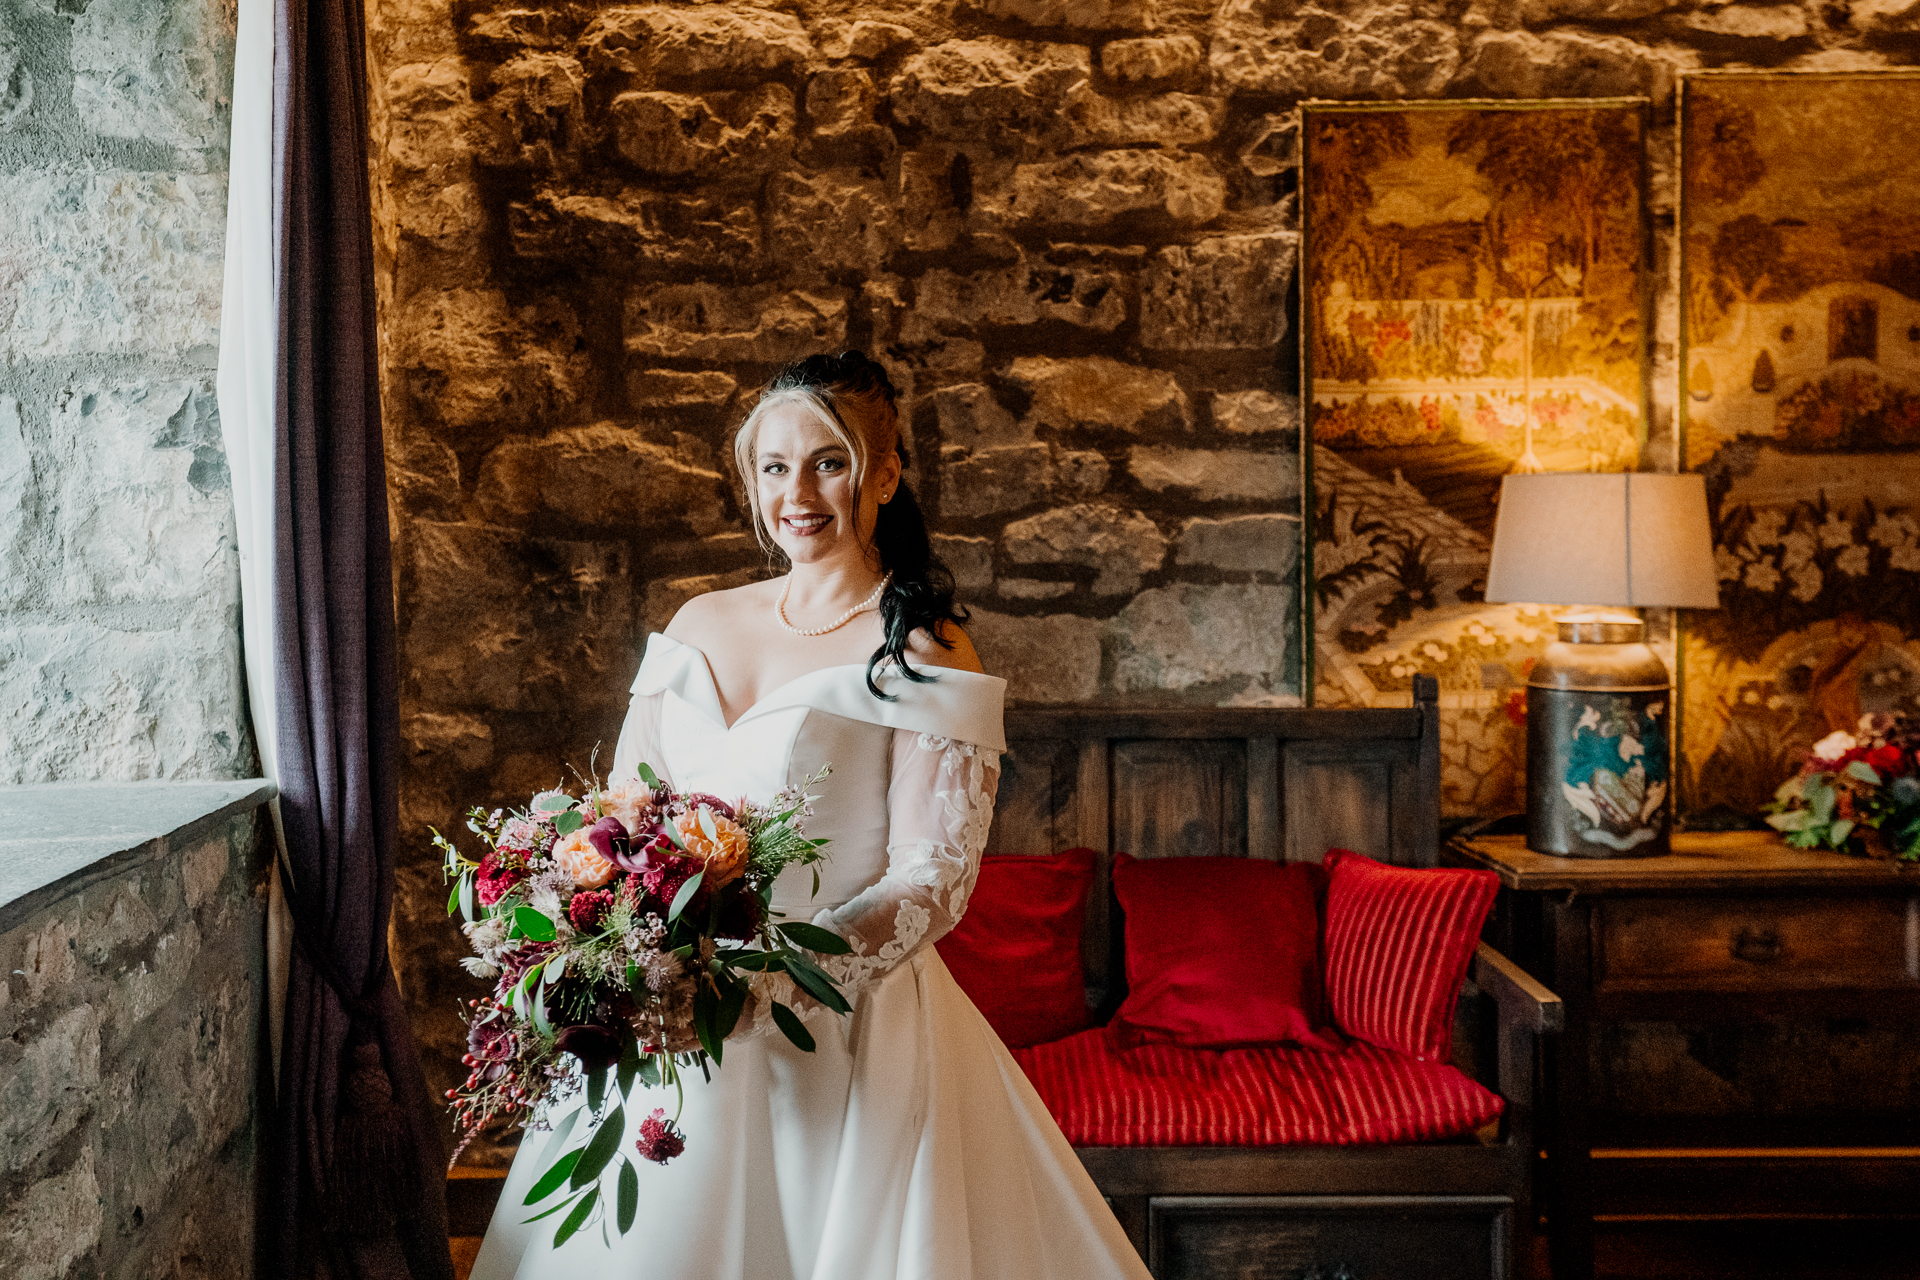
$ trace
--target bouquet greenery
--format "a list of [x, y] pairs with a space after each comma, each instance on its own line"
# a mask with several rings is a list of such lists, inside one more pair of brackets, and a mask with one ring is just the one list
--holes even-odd
[[1920, 729], [1901, 715], [1882, 713], [1862, 716], [1856, 735], [1838, 730], [1814, 744], [1800, 772], [1777, 790], [1767, 823], [1783, 833], [1788, 844], [1800, 848], [1823, 848], [1866, 856], [1891, 857], [1907, 862], [1920, 862]]
[[[761, 805], [669, 790], [645, 763], [636, 778], [604, 786], [589, 782], [581, 799], [559, 789], [535, 795], [526, 810], [470, 810], [467, 826], [487, 848], [476, 862], [435, 830], [452, 888], [447, 912], [458, 913], [475, 954], [461, 961], [469, 973], [495, 981], [492, 993], [468, 1005], [468, 1081], [448, 1094], [463, 1130], [461, 1150], [491, 1121], [541, 1128], [557, 1103], [584, 1089], [587, 1104], [570, 1112], [554, 1148], [567, 1147], [537, 1181], [525, 1203], [560, 1199], [535, 1217], [562, 1214], [555, 1247], [598, 1218], [605, 1232], [601, 1178], [618, 1161], [613, 1219], [624, 1235], [637, 1211], [638, 1174], [622, 1144], [633, 1082], [679, 1089], [684, 1071], [720, 1066], [726, 1040], [755, 1003], [755, 976], [783, 973], [810, 999], [844, 1015], [851, 1007], [813, 956], [846, 954], [851, 948], [837, 934], [809, 923], [779, 921], [770, 906], [774, 880], [786, 868], [816, 864], [826, 857], [825, 842], [804, 835], [821, 772]], [[666, 1164], [686, 1146], [675, 1117], [658, 1108], [639, 1122], [634, 1146], [639, 1157]], [[768, 997], [772, 1023], [799, 1049], [812, 1052], [814, 1041], [794, 1009]]]

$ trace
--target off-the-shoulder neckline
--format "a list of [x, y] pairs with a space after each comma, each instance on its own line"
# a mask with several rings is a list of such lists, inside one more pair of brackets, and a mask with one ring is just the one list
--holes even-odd
[[[873, 698], [865, 686], [867, 663], [831, 664], [800, 674], [763, 694], [730, 723], [726, 718], [709, 658], [699, 647], [656, 631], [649, 638], [645, 657], [633, 691], [642, 693], [649, 660], [670, 661], [678, 657], [695, 683], [690, 690], [663, 678], [657, 687], [670, 688], [728, 732], [763, 712], [808, 701], [799, 694], [814, 684], [833, 685], [837, 680], [853, 676], [858, 701], [851, 705], [867, 709], [878, 722], [890, 723], [903, 717], [889, 713], [900, 705]], [[896, 695], [930, 691], [944, 685], [963, 698], [986, 695], [1003, 704], [1006, 680], [959, 668], [937, 667], [933, 685], [907, 681], [891, 664], [875, 671], [876, 680]], [[848, 710], [847, 699], [834, 697], [826, 710]], [[1004, 750], [1003, 736], [995, 734], [996, 740], [979, 744]]]

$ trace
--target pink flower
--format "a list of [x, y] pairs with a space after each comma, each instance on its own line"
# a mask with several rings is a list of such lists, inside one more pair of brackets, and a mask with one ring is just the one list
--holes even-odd
[[504, 849], [509, 849], [525, 854], [530, 852], [535, 848], [539, 833], [538, 825], [524, 818], [513, 818], [504, 825], [498, 838], [497, 847]]
[[476, 873], [475, 886], [479, 903], [484, 907], [491, 907], [516, 885], [527, 877], [524, 868], [508, 866], [497, 852], [489, 852], [483, 859]]
[[673, 1121], [666, 1119], [664, 1109], [655, 1109], [639, 1126], [640, 1136], [636, 1143], [638, 1151], [645, 1159], [662, 1164], [683, 1153], [685, 1146], [684, 1136]]

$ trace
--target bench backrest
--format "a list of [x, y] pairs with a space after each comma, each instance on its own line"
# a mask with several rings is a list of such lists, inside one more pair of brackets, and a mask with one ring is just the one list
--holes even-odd
[[1412, 707], [1345, 710], [1290, 708], [1129, 709], [1092, 707], [1013, 709], [1005, 715], [1008, 741], [989, 852], [1042, 855], [1082, 845], [1101, 854], [1088, 906], [1085, 951], [1090, 989], [1104, 992], [1113, 955], [1108, 862], [1114, 850], [1140, 857], [1238, 856], [1318, 862], [1328, 848], [1345, 847], [1397, 865], [1432, 867], [1438, 856], [1439, 770], [1437, 687], [1429, 677], [1416, 677]]

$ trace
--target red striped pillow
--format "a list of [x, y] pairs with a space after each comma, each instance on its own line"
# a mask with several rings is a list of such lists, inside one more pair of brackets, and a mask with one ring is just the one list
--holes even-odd
[[1344, 850], [1332, 850], [1323, 861], [1331, 876], [1325, 906], [1326, 981], [1330, 1012], [1340, 1029], [1359, 1039], [1430, 1062], [1450, 1060], [1453, 1011], [1483, 923], [1498, 891], [1498, 876], [1485, 870], [1399, 868]]

